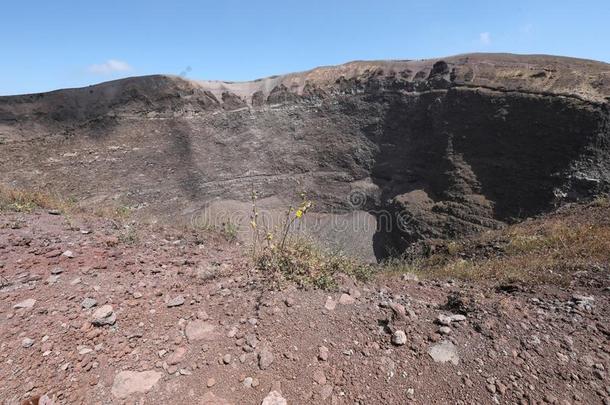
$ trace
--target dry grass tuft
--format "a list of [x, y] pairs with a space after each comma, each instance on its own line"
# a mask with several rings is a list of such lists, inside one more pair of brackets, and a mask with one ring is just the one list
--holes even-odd
[[29, 213], [33, 211], [37, 208], [48, 209], [55, 209], [64, 212], [70, 211], [74, 206], [74, 202], [58, 198], [46, 193], [35, 191], [20, 190], [0, 185], [0, 211], [8, 211]]
[[327, 251], [319, 247], [314, 241], [304, 238], [292, 239], [292, 240], [284, 245], [283, 249], [275, 248], [262, 250], [256, 259], [256, 264], [259, 269], [274, 276], [274, 279], [279, 286], [283, 280], [293, 282], [302, 287], [311, 287], [325, 289], [336, 289], [336, 277], [340, 274], [352, 276], [360, 280], [367, 280], [372, 275], [373, 266], [365, 264], [340, 252]]
[[276, 287], [280, 288], [283, 281], [293, 282], [302, 287], [311, 287], [325, 289], [333, 289], [337, 287], [336, 277], [340, 274], [353, 276], [361, 280], [369, 278], [372, 273], [373, 266], [361, 262], [338, 251], [323, 249], [311, 238], [300, 232], [300, 227], [303, 219], [314, 205], [312, 201], [308, 200], [305, 192], [299, 192], [300, 203], [294, 206], [289, 204], [284, 219], [280, 226], [272, 229], [261, 220], [257, 206], [257, 193], [253, 190], [251, 195], [252, 201], [251, 225], [252, 231], [252, 241], [251, 250], [252, 260], [257, 268], [270, 276]]

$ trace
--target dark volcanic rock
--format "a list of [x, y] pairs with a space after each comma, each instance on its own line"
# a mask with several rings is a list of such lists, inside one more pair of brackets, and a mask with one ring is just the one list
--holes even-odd
[[368, 257], [384, 257], [422, 239], [454, 237], [487, 229], [554, 209], [563, 202], [589, 198], [610, 189], [609, 66], [603, 63], [559, 57], [473, 54], [425, 61], [358, 62], [244, 83], [196, 82], [164, 75], [125, 79], [86, 88], [0, 98], [0, 181], [19, 187], [46, 187], [62, 195], [77, 196], [92, 205], [116, 204], [139, 208], [137, 215], [174, 219], [177, 213], [186, 222], [218, 220], [247, 224], [251, 189], [258, 191], [262, 208], [273, 214], [284, 210], [302, 190], [316, 203], [306, 227], [320, 238]]

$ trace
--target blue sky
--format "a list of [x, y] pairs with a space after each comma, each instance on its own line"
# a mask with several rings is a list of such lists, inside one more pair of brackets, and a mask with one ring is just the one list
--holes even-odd
[[572, 1], [463, 1], [319, 0], [246, 1], [225, 0], [211, 1], [107, 0], [94, 2], [58, 0], [51, 1], [7, 0], [0, 7], [0, 95], [27, 93], [82, 86], [128, 76], [161, 73], [183, 75], [196, 79], [246, 80], [360, 59], [414, 59], [444, 56], [475, 51], [490, 52], [540, 53], [580, 57], [610, 62], [610, 0]]

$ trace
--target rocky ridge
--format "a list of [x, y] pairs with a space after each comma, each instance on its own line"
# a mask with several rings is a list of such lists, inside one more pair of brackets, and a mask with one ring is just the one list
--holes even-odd
[[374, 260], [402, 252], [416, 241], [429, 238], [450, 238], [497, 227], [551, 210], [564, 202], [592, 198], [610, 189], [609, 123], [610, 67], [605, 63], [544, 55], [474, 54], [429, 60], [356, 62], [242, 83], [192, 81], [170, 76], [152, 76], [126, 79], [84, 88], [21, 96], [0, 97], [0, 182], [17, 187], [41, 188], [95, 206], [126, 207], [150, 222], [169, 220], [200, 224], [232, 222], [247, 228], [250, 191], [258, 191], [262, 207], [272, 218], [294, 202], [296, 194], [305, 190], [316, 205], [309, 228], [321, 241]]

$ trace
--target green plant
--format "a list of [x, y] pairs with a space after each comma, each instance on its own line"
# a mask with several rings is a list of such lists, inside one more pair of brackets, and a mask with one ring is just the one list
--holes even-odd
[[227, 221], [222, 224], [221, 233], [225, 238], [227, 241], [232, 242], [236, 240], [237, 238], [238, 233], [239, 229], [237, 225], [231, 221]]
[[130, 227], [125, 230], [127, 231], [122, 233], [118, 236], [118, 240], [122, 243], [130, 245], [136, 244], [139, 240], [138, 235], [134, 228]]
[[599, 196], [593, 200], [592, 204], [595, 206], [599, 207], [606, 208], [610, 207], [610, 195], [606, 194], [607, 195], [603, 195]]
[[132, 208], [128, 206], [124, 205], [120, 205], [122, 206], [118, 206], [115, 210], [115, 216], [121, 219], [125, 219], [129, 218], [132, 212]]
[[28, 213], [31, 212], [37, 208], [52, 209], [58, 209], [62, 211], [66, 211], [71, 208], [71, 204], [58, 198], [52, 196], [46, 193], [36, 191], [22, 190], [17, 189], [0, 185], [0, 210], [7, 211], [11, 211]]
[[305, 193], [300, 193], [300, 203], [294, 206], [290, 205], [287, 209], [279, 226], [274, 229], [269, 228], [259, 213], [257, 206], [257, 195], [254, 190], [251, 197], [252, 201], [251, 225], [252, 231], [252, 245], [251, 249], [252, 259], [258, 269], [271, 276], [276, 286], [280, 286], [282, 280], [291, 281], [303, 287], [311, 287], [323, 289], [332, 289], [336, 287], [335, 276], [340, 273], [350, 275], [362, 280], [370, 278], [373, 270], [373, 266], [363, 264], [339, 251], [334, 251], [323, 249], [313, 240], [300, 233], [300, 226], [304, 218], [313, 206], [313, 202], [308, 200]]

